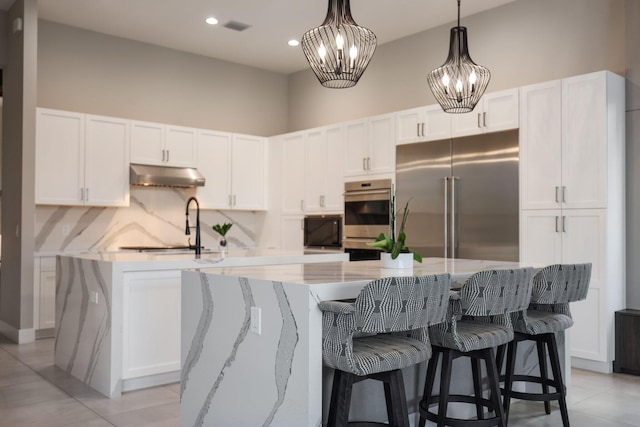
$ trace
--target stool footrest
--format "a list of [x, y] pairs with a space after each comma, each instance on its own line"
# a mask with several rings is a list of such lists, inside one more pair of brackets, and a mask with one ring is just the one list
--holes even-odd
[[[445, 417], [445, 425], [453, 427], [488, 427], [499, 426], [501, 422], [499, 417], [496, 416], [482, 420], [472, 419], [464, 419]], [[429, 411], [429, 406], [439, 403], [439, 396], [431, 396], [426, 402], [424, 401], [419, 402], [419, 412], [428, 420], [437, 423], [439, 414]], [[456, 395], [448, 395], [448, 401], [452, 402], [476, 404], [476, 400], [474, 396]], [[490, 400], [482, 398], [477, 400], [482, 403], [482, 406], [488, 408], [490, 412], [494, 410]]]

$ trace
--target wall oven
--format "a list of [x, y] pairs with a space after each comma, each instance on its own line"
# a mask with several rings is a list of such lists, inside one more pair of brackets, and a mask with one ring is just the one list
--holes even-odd
[[351, 261], [380, 259], [380, 251], [366, 245], [366, 243], [374, 241], [380, 233], [388, 234], [390, 230], [390, 216], [391, 180], [376, 180], [345, 183], [344, 234], [343, 245], [345, 252], [349, 253]]

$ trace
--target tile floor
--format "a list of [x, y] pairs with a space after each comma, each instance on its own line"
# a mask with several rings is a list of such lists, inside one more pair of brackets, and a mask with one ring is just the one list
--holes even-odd
[[[43, 339], [31, 344], [15, 345], [0, 335], [0, 427], [46, 427], [159, 426], [179, 426], [179, 388], [177, 384], [126, 393], [119, 399], [108, 399], [93, 391], [53, 366], [53, 339]], [[616, 374], [605, 375], [574, 369], [571, 389], [568, 399], [571, 422], [574, 427], [617, 427], [640, 426], [640, 377]], [[511, 407], [510, 426], [535, 427], [556, 427], [562, 425], [558, 408], [554, 406], [551, 415], [545, 415], [541, 403], [515, 402]]]

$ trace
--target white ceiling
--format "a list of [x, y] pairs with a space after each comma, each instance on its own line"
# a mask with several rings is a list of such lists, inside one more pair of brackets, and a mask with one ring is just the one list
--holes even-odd
[[[304, 32], [322, 23], [327, 11], [327, 0], [38, 0], [39, 18], [107, 34], [216, 58], [286, 74], [304, 69], [308, 65], [300, 47], [287, 46], [288, 39], [300, 39]], [[352, 0], [351, 5], [352, 15], [357, 23], [374, 31], [378, 40], [378, 45], [454, 21], [457, 13], [456, 0]], [[466, 16], [509, 3], [516, 0], [467, 0], [462, 3], [462, 26]], [[249, 29], [239, 32], [222, 27], [229, 21], [235, 21], [250, 25]], [[203, 23], [207, 16], [215, 16], [220, 22], [216, 27]]]

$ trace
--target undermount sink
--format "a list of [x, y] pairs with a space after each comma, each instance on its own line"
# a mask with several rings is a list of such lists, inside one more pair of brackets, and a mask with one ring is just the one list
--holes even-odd
[[[122, 250], [131, 250], [139, 252], [169, 253], [189, 253], [195, 250], [186, 245], [177, 245], [155, 246], [147, 246], [141, 245], [139, 246], [120, 246], [119, 249]], [[201, 253], [212, 253], [219, 252], [212, 249], [203, 248], [201, 249]]]

